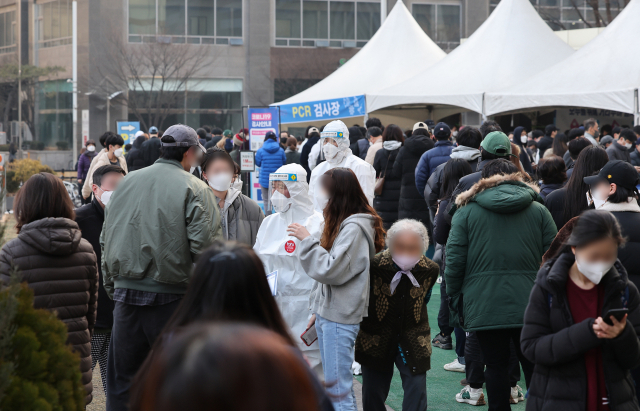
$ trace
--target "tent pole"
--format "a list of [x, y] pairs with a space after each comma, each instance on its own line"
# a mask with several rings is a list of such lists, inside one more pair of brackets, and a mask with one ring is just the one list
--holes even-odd
[[381, 27], [384, 22], [387, 15], [387, 10], [388, 12], [387, 5], [387, 0], [381, 0], [381, 14], [380, 12], [381, 19], [380, 23]]
[[482, 120], [484, 123], [487, 119], [487, 117], [485, 113], [486, 112], [485, 105], [485, 93], [483, 93], [482, 98]]
[[634, 89], [634, 125], [640, 125], [640, 108], [639, 93], [638, 89]]

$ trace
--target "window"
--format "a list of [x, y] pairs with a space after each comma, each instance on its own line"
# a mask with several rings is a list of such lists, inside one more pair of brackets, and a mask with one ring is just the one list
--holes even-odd
[[413, 4], [412, 9], [413, 16], [428, 36], [442, 48], [446, 51], [452, 50], [460, 44], [461, 34], [461, 9], [460, 5], [453, 4]]
[[214, 44], [225, 44], [242, 45], [242, 0], [129, 0], [129, 42], [152, 42], [159, 41], [167, 43]]
[[276, 46], [313, 47], [362, 47], [373, 36], [380, 26], [381, 13], [380, 1], [345, 0], [341, 1], [323, 0], [276, 0]]
[[36, 139], [42, 142], [47, 146], [56, 146], [57, 141], [63, 141], [71, 144], [72, 140], [72, 84], [65, 80], [41, 81], [36, 88], [36, 108], [38, 112], [36, 128]]
[[71, 44], [72, 28], [71, 26], [72, 22], [72, 9], [71, 0], [57, 0], [50, 2], [36, 5], [37, 9], [36, 20], [37, 18], [38, 39], [40, 47], [52, 47], [67, 44]]
[[15, 19], [16, 17], [16, 11], [8, 11], [0, 14], [0, 54], [8, 53], [16, 51], [16, 33], [17, 27]]

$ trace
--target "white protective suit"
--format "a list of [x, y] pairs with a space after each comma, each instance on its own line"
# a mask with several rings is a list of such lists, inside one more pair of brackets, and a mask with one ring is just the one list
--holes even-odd
[[[308, 193], [307, 174], [303, 167], [297, 164], [290, 164], [281, 167], [274, 173], [270, 175], [270, 187], [272, 183], [271, 177], [284, 182], [290, 195], [291, 204], [286, 211], [282, 212], [274, 208], [278, 212], [265, 218], [258, 231], [254, 250], [262, 260], [267, 274], [278, 271], [275, 299], [294, 339], [316, 373], [322, 377], [321, 357], [317, 341], [308, 348], [299, 337], [305, 330], [311, 314], [309, 307], [309, 297], [315, 281], [307, 275], [302, 267], [298, 256], [300, 240], [287, 234], [286, 228], [293, 223], [298, 223], [306, 227], [312, 237], [321, 238], [324, 222], [323, 215], [313, 210], [313, 203]], [[281, 177], [288, 176], [286, 180]]]
[[321, 134], [321, 138], [318, 143], [324, 151], [324, 141], [327, 139], [334, 139], [338, 144], [338, 154], [332, 160], [325, 153], [326, 161], [316, 166], [312, 171], [309, 186], [309, 194], [313, 200], [314, 208], [320, 212], [324, 211], [321, 204], [318, 200], [317, 195], [319, 191], [320, 176], [329, 170], [337, 167], [341, 167], [351, 169], [355, 174], [365, 195], [369, 201], [369, 205], [373, 206], [376, 173], [372, 165], [352, 154], [350, 147], [349, 132], [345, 124], [341, 120], [336, 120], [331, 122], [326, 126]]

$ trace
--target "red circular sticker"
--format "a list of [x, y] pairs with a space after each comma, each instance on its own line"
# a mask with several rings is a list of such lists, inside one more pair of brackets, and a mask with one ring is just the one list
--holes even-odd
[[295, 251], [296, 247], [296, 245], [294, 241], [290, 240], [286, 242], [284, 247], [286, 252], [291, 253], [292, 253]]

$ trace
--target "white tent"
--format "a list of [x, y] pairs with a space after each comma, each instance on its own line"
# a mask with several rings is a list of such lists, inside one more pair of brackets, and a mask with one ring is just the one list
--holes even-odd
[[300, 93], [278, 103], [272, 104], [278, 106], [308, 103], [331, 99], [351, 98], [382, 89], [411, 77], [419, 71], [436, 63], [445, 57], [446, 53], [431, 40], [420, 27], [402, 1], [398, 1], [379, 29], [363, 48], [345, 64], [320, 82]]
[[412, 105], [438, 105], [453, 106], [483, 114], [483, 94], [509, 85], [516, 84], [534, 74], [551, 62], [563, 60], [575, 51], [554, 33], [540, 17], [528, 0], [502, 0], [485, 22], [464, 42], [439, 63], [419, 73], [408, 80], [375, 93], [367, 93], [367, 112], [393, 106]]
[[567, 106], [588, 107], [612, 110], [628, 113], [634, 113], [634, 91], [640, 87], [640, 55], [637, 51], [640, 40], [640, 0], [632, 0], [626, 7], [602, 33], [570, 57], [544, 70], [523, 82], [486, 95], [486, 115], [530, 108]]

